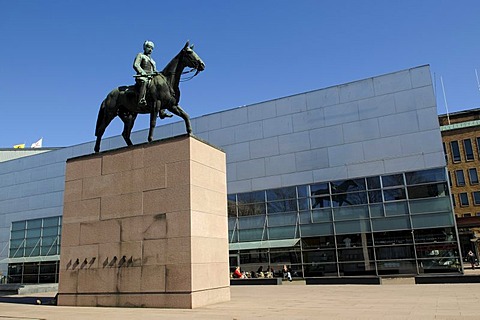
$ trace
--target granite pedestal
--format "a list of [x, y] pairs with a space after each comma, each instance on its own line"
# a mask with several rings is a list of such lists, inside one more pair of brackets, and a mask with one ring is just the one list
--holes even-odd
[[148, 144], [144, 144], [71, 159], [67, 160], [62, 233], [59, 289], [58, 305], [181, 308], [192, 308], [230, 300], [229, 275], [226, 179], [225, 153], [193, 137], [184, 135]]

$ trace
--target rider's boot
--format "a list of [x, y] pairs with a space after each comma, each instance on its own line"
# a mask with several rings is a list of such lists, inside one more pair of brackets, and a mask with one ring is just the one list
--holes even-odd
[[163, 109], [162, 108], [159, 112], [159, 115], [160, 119], [163, 119], [167, 117], [172, 117], [173, 115], [168, 113]]
[[140, 84], [139, 94], [139, 98], [138, 105], [143, 107], [147, 105], [145, 97], [146, 95], [146, 90], [147, 82], [143, 82], [143, 80]]

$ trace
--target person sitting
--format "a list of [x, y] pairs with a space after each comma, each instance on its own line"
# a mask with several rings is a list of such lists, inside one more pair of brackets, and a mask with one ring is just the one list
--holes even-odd
[[239, 266], [237, 266], [233, 274], [233, 277], [236, 278], [242, 278], [243, 276]]

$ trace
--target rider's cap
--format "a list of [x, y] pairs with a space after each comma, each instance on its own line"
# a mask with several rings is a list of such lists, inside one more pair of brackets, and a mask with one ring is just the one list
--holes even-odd
[[145, 49], [147, 45], [152, 46], [150, 47], [154, 48], [154, 43], [151, 41], [148, 40], [144, 42], [143, 47]]

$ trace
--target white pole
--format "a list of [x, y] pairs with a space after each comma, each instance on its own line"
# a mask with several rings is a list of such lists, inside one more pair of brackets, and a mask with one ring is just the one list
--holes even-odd
[[448, 107], [445, 91], [443, 82], [443, 78], [441, 75], [440, 79], [441, 77], [441, 83], [443, 92], [444, 100], [446, 111], [447, 118], [448, 122], [448, 124], [450, 124], [450, 120], [449, 115]]
[[475, 69], [476, 79], [477, 81], [477, 85], [480, 92], [480, 84], [478, 76], [477, 69]]

